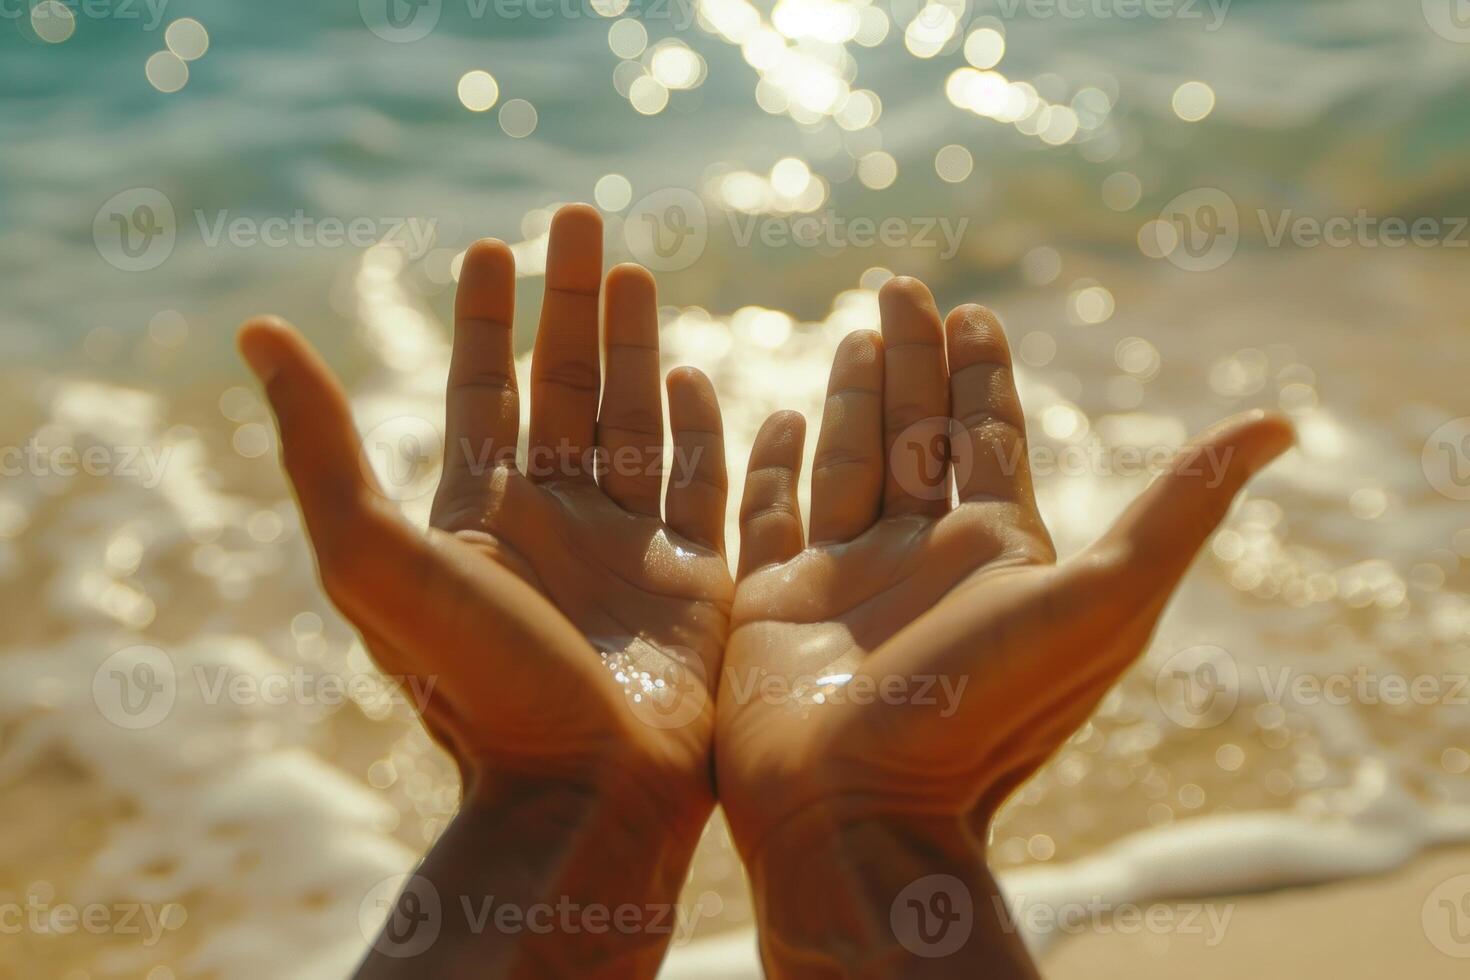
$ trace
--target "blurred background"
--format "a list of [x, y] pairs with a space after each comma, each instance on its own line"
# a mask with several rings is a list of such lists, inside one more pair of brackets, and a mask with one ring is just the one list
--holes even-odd
[[[1041, 507], [1064, 554], [1092, 540], [1187, 434], [1234, 410], [1278, 406], [1299, 425], [1301, 445], [1252, 485], [1191, 575], [1146, 656], [1058, 757], [1005, 807], [989, 846], [1013, 907], [1079, 913], [1017, 918], [1055, 977], [1463, 976], [1470, 941], [1470, 395], [1470, 7], [1460, 0], [371, 0], [329, 5], [211, 0], [9, 0], [0, 11], [0, 977], [335, 977], [347, 975], [381, 919], [373, 889], [411, 867], [456, 808], [456, 776], [323, 598], [277, 465], [269, 417], [232, 352], [235, 325], [267, 311], [296, 322], [340, 371], [406, 510], [422, 520], [433, 487], [452, 294], [464, 248], [483, 235], [512, 242], [519, 264], [518, 349], [532, 343], [550, 213], [580, 199], [604, 211], [608, 261], [639, 260], [659, 273], [665, 361], [701, 366], [721, 391], [736, 486], [755, 427], [773, 409], [795, 407], [817, 422], [831, 352], [846, 331], [877, 325], [876, 288], [893, 273], [921, 276], [941, 302], [991, 304], [1007, 324], [1032, 436]], [[756, 976], [742, 869], [717, 819], [692, 870], [671, 976]]]

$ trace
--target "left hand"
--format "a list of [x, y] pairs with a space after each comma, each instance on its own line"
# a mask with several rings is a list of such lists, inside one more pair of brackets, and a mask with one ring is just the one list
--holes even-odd
[[[255, 320], [240, 332], [241, 351], [263, 383], [279, 424], [283, 457], [312, 541], [326, 591], [362, 634], [376, 661], [390, 674], [434, 679], [423, 722], [460, 764], [468, 797], [495, 795], [521, 781], [560, 782], [619, 801], [691, 849], [713, 805], [710, 752], [714, 721], [713, 684], [719, 672], [733, 589], [724, 553], [725, 473], [719, 409], [707, 378], [693, 369], [677, 369], [668, 380], [676, 471], [660, 507], [665, 442], [655, 285], [648, 272], [633, 265], [612, 269], [602, 293], [602, 223], [595, 209], [574, 205], [557, 212], [551, 231], [541, 323], [533, 358], [528, 473], [515, 460], [520, 408], [512, 350], [514, 266], [505, 244], [483, 240], [467, 250], [456, 300], [454, 347], [448, 382], [445, 467], [427, 534], [409, 526], [363, 464], [349, 403], [329, 369], [292, 328], [272, 319]], [[593, 466], [592, 451], [606, 452], [607, 466]], [[606, 302], [600, 338], [599, 300]]]

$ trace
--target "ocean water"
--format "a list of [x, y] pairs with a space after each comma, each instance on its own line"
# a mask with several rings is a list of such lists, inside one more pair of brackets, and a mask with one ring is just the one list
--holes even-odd
[[[362, 427], [393, 433], [439, 417], [457, 255], [478, 236], [514, 242], [520, 269], [518, 343], [530, 347], [550, 208], [592, 199], [606, 211], [608, 260], [641, 259], [659, 269], [665, 362], [703, 367], [720, 390], [737, 487], [754, 430], [770, 410], [796, 407], [816, 423], [831, 350], [850, 329], [876, 326], [875, 288], [891, 273], [920, 274], [944, 304], [986, 301], [1008, 324], [1034, 446], [1056, 465], [1037, 475], [1043, 511], [1064, 554], [1084, 546], [1148, 481], [1144, 459], [1229, 411], [1279, 406], [1297, 421], [1302, 444], [1254, 484], [1190, 576], [1149, 650], [1088, 724], [999, 816], [990, 853], [1015, 904], [1195, 898], [1390, 870], [1430, 846], [1470, 839], [1470, 618], [1469, 233], [1470, 53], [1448, 3], [1176, 3], [1161, 17], [1101, 16], [1121, 6], [939, 5], [744, 4], [510, 8], [442, 0], [390, 24], [381, 5], [174, 3], [157, 15], [140, 2], [0, 19], [0, 464], [0, 802], [10, 831], [0, 846], [0, 901], [31, 907], [144, 904], [141, 931], [14, 936], [0, 976], [342, 976], [375, 928], [374, 887], [409, 868], [455, 810], [455, 776], [325, 601], [275, 462], [269, 419], [231, 351], [234, 325], [253, 312], [277, 312], [298, 323], [347, 378]], [[751, 976], [750, 908], [738, 860], [717, 822], [695, 863], [684, 904], [696, 938], [670, 957], [669, 975]], [[107, 683], [116, 673], [172, 681], [172, 694], [137, 716], [116, 710]], [[352, 680], [347, 702], [248, 695], [275, 680]], [[468, 71], [494, 76], [496, 104], [472, 112], [477, 92]], [[1388, 218], [1423, 232], [1397, 245]], [[66, 447], [98, 465], [71, 474]], [[225, 678], [243, 678], [245, 696], [221, 696]], [[815, 227], [813, 245], [780, 237]], [[426, 494], [404, 503], [421, 520]]]

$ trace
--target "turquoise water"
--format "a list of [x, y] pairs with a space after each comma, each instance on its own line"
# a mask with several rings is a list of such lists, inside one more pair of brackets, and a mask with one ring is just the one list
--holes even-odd
[[[674, 36], [705, 59], [707, 78], [655, 116], [641, 115], [614, 89], [608, 18], [564, 0], [555, 7], [574, 16], [497, 16], [477, 0], [444, 0], [434, 30], [414, 43], [389, 43], [371, 31], [355, 4], [172, 2], [157, 16], [140, 1], [114, 0], [112, 17], [77, 16], [71, 38], [47, 44], [11, 8], [0, 25], [0, 295], [5, 295], [2, 349], [64, 362], [99, 325], [135, 337], [160, 308], [174, 308], [212, 333], [263, 307], [287, 314], [314, 332], [343, 321], [327, 294], [361, 249], [206, 245], [196, 214], [263, 220], [275, 216], [432, 220], [438, 247], [459, 250], [481, 234], [520, 240], [526, 212], [562, 201], [590, 199], [602, 174], [625, 174], [636, 198], [663, 187], [702, 188], [712, 167], [766, 172], [781, 157], [799, 157], [829, 183], [822, 211], [846, 217], [967, 217], [970, 222], [958, 262], [920, 250], [877, 247], [818, 250], [739, 245], [726, 214], [711, 215], [710, 245], [695, 265], [661, 279], [668, 300], [722, 311], [752, 303], [815, 318], [871, 265], [926, 274], [946, 300], [1017, 281], [1021, 256], [1036, 244], [1101, 253], [1113, 262], [1143, 262], [1134, 240], [1141, 220], [1177, 194], [1199, 186], [1222, 187], [1241, 203], [1322, 213], [1451, 214], [1469, 210], [1470, 46], [1440, 38], [1417, 1], [1285, 3], [1177, 0], [1168, 18], [1033, 16], [1010, 0], [969, 6], [945, 54], [920, 60], [904, 49], [903, 26], [916, 8], [893, 5], [886, 39], [876, 47], [841, 46], [853, 87], [877, 92], [883, 107], [877, 123], [856, 133], [764, 112], [755, 101], [757, 75], [736, 46], [694, 25], [688, 3], [641, 7], [651, 43]], [[1057, 147], [949, 104], [944, 79], [965, 61], [959, 43], [990, 16], [1008, 39], [1000, 70], [1060, 103], [1094, 85], [1112, 102], [1100, 139]], [[113, 194], [142, 186], [163, 192], [180, 218], [179, 242], [165, 263], [146, 272], [123, 273], [101, 260], [91, 234], [95, 214]], [[202, 21], [211, 41], [180, 92], [158, 92], [144, 75], [147, 58], [164, 47], [164, 26], [183, 16]], [[493, 112], [470, 113], [454, 95], [459, 76], [475, 68], [491, 71], [505, 100], [530, 99], [540, 118], [528, 139], [507, 137]], [[1219, 99], [1208, 120], [1186, 124], [1170, 110], [1170, 92], [1190, 78], [1208, 82]], [[851, 174], [854, 154], [881, 147], [897, 160], [898, 179], [885, 190], [870, 190]], [[1101, 182], [1119, 170], [1140, 178], [1139, 203], [1120, 213], [1103, 204]], [[973, 154], [974, 174], [949, 184], [935, 173], [935, 150], [953, 142]], [[423, 283], [437, 311], [449, 303], [444, 283]], [[612, 227], [609, 258], [628, 255]]]

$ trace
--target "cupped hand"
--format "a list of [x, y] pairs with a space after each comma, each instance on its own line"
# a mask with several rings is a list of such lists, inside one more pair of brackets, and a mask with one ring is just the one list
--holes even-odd
[[[347, 398], [327, 367], [296, 332], [278, 320], [258, 319], [242, 328], [239, 347], [264, 386], [278, 422], [283, 459], [313, 544], [324, 585], [387, 674], [420, 678], [431, 693], [421, 712], [426, 725], [460, 762], [468, 796], [503, 779], [568, 780], [651, 800], [681, 832], [698, 833], [711, 806], [712, 681], [719, 671], [733, 589], [722, 544], [726, 483], [719, 410], [709, 381], [693, 369], [677, 369], [667, 380], [675, 464], [666, 497], [660, 501], [665, 442], [655, 288], [651, 275], [635, 265], [613, 268], [602, 291], [602, 220], [589, 206], [569, 206], [552, 221], [542, 313], [532, 361], [529, 442], [524, 473], [516, 464], [520, 403], [511, 347], [515, 277], [511, 251], [500, 242], [480, 241], [465, 256], [455, 304], [454, 344], [448, 381], [444, 468], [427, 533], [408, 524], [365, 467]], [[599, 338], [599, 298], [606, 310]]]
[[765, 423], [753, 447], [741, 511], [740, 568], [719, 703], [716, 747], [719, 794], [748, 862], [770, 837], [810, 808], [956, 819], [981, 832], [1000, 802], [1059, 747], [1142, 650], [1182, 574], [1250, 476], [1290, 445], [1293, 432], [1280, 417], [1256, 413], [1222, 422], [1179, 452], [1169, 467], [1096, 544], [1060, 565], [1034, 501], [1020, 404], [1005, 337], [995, 315], [977, 305], [956, 308], [943, 324], [925, 286], [900, 277], [880, 293], [882, 335], [860, 331], [844, 339], [834, 361], [812, 475], [810, 541], [805, 540], [796, 491], [804, 431], [801, 415], [780, 412]]

